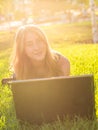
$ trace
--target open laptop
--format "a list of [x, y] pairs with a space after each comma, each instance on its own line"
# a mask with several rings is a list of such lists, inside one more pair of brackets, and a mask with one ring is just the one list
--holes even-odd
[[16, 115], [18, 119], [24, 121], [35, 124], [47, 123], [55, 121], [59, 118], [60, 120], [64, 120], [67, 117], [71, 118], [71, 119], [77, 116], [84, 118], [92, 119], [94, 117], [95, 113], [95, 107], [94, 92], [94, 88], [93, 75], [83, 75], [79, 76], [61, 77], [59, 77], [40, 79], [19, 80], [18, 80], [10, 82], [13, 95], [13, 97], [15, 105]]

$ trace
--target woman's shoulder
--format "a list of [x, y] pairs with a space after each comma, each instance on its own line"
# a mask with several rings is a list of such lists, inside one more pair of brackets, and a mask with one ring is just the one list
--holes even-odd
[[69, 62], [68, 58], [64, 56], [64, 55], [57, 51], [54, 51], [53, 49], [54, 56], [55, 54], [58, 58], [58, 63], [61, 63], [59, 64], [64, 63], [69, 63]]
[[58, 64], [66, 76], [69, 75], [70, 71], [70, 63], [69, 59], [60, 53], [61, 52], [54, 51], [53, 53], [58, 56], [57, 64]]
[[59, 54], [59, 58], [58, 63], [62, 66], [68, 66], [70, 63], [68, 59], [68, 58], [63, 55], [59, 53], [57, 54]]

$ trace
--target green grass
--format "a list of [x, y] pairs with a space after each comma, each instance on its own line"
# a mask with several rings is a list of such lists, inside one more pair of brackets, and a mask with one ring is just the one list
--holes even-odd
[[92, 43], [92, 36], [91, 23], [89, 22], [84, 22], [80, 23], [66, 24], [57, 24], [53, 25], [46, 27], [48, 26], [40, 26], [44, 29], [45, 33], [49, 36], [48, 37], [51, 44], [52, 42], [56, 44], [53, 45], [60, 43], [74, 44], [75, 42], [75, 44], [78, 43]]
[[[56, 50], [57, 50], [67, 57], [70, 61], [71, 67], [71, 75], [94, 74], [95, 90], [95, 95], [96, 111], [96, 115], [98, 118], [98, 44], [93, 44], [89, 44], [89, 40], [90, 42], [91, 43], [91, 34], [90, 29], [91, 31], [90, 24], [88, 23], [82, 23], [82, 24], [54, 25], [46, 27], [41, 27], [44, 29], [48, 36], [50, 41], [51, 41], [51, 46]], [[97, 120], [92, 121], [88, 120], [85, 120], [78, 118], [71, 121], [67, 119], [65, 119], [64, 123], [59, 120], [51, 124], [42, 124], [41, 126], [25, 124], [21, 126], [19, 124], [17, 120], [15, 115], [15, 111], [13, 102], [13, 98], [12, 93], [10, 87], [6, 86], [2, 86], [0, 82], [0, 130], [48, 130], [97, 130], [98, 128], [98, 124]], [[11, 50], [13, 40], [12, 40], [10, 46], [8, 46], [10, 42], [5, 43], [4, 41], [3, 47], [0, 51], [0, 80], [5, 77], [9, 77], [11, 73], [9, 71], [9, 57], [11, 53], [12, 48]], [[65, 37], [68, 37], [68, 40], [64, 40]], [[84, 34], [84, 29], [88, 32]], [[84, 38], [82, 36], [86, 35]], [[74, 41], [78, 41], [78, 43], [76, 42]]]

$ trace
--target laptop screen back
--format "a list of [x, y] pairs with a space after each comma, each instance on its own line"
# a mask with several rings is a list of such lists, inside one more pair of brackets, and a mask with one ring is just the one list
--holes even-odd
[[51, 122], [57, 120], [58, 117], [61, 121], [62, 120], [67, 117], [65, 116], [72, 118], [75, 116], [77, 116], [85, 118], [85, 117], [90, 119], [93, 118], [94, 114], [94, 108], [95, 104], [94, 99], [94, 91], [93, 76], [91, 75], [85, 75], [81, 76], [75, 76], [67, 77], [53, 78], [39, 79], [33, 80], [35, 79], [26, 80], [22, 80], [12, 81], [11, 84], [12, 92], [15, 105], [16, 115], [19, 120], [25, 121], [36, 124], [39, 124], [43, 122]]

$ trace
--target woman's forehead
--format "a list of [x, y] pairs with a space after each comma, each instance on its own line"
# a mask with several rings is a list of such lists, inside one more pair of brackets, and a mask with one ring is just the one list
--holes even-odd
[[24, 39], [26, 40], [35, 39], [41, 39], [41, 37], [37, 34], [30, 32], [29, 32], [25, 35]]
[[35, 37], [40, 39], [44, 39], [44, 34], [41, 32], [37, 30], [33, 31], [34, 30], [29, 30], [25, 32], [25, 38], [28, 37], [30, 37], [35, 38]]

